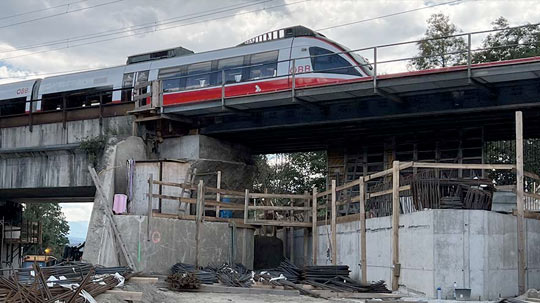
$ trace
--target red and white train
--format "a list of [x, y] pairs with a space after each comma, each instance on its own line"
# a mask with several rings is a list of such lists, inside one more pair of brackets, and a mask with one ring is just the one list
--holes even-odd
[[140, 82], [163, 80], [163, 106], [169, 106], [220, 99], [224, 85], [226, 98], [291, 89], [291, 73], [295, 74], [295, 87], [302, 87], [350, 81], [372, 76], [372, 69], [366, 59], [353, 53], [343, 53], [349, 50], [319, 33], [302, 26], [296, 26], [263, 34], [234, 47], [200, 53], [196, 53], [180, 48], [133, 56], [129, 57], [126, 65], [0, 85], [0, 116], [23, 114], [31, 111], [47, 111], [96, 105], [96, 101], [88, 97], [104, 91], [111, 91], [102, 101], [103, 103], [126, 102], [131, 101], [131, 88]]

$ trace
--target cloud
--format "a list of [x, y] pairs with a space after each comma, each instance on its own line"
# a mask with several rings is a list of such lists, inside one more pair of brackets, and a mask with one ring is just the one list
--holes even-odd
[[90, 220], [90, 216], [92, 212], [93, 203], [59, 203], [65, 216], [67, 221], [70, 222], [84, 221], [87, 222]]
[[[234, 46], [249, 38], [274, 29], [300, 24], [315, 29], [357, 21], [443, 2], [442, 0], [411, 0], [407, 1], [389, 0], [374, 1], [298, 0], [275, 0], [271, 1], [225, 0], [219, 2], [208, 0], [188, 0], [180, 2], [175, 0], [148, 1], [144, 0], [127, 0], [112, 4], [1, 29], [3, 25], [62, 12], [66, 7], [59, 8], [8, 19], [1, 17], [35, 9], [58, 6], [67, 3], [63, 0], [28, 0], [24, 1], [1, 1], [0, 9], [0, 78], [22, 75], [105, 67], [124, 64], [127, 56], [143, 52], [180, 46], [199, 52]], [[425, 20], [433, 13], [444, 12], [464, 32], [487, 29], [491, 27], [491, 22], [501, 15], [506, 17], [512, 25], [537, 22], [540, 18], [540, 10], [530, 9], [538, 4], [536, 0], [506, 1], [489, 0], [482, 1], [464, 0], [458, 4], [442, 6], [327, 30], [322, 33], [335, 41], [354, 49], [395, 42], [419, 39], [424, 33], [426, 25]], [[192, 19], [159, 27], [175, 27], [170, 29], [135, 35], [138, 31], [77, 42], [71, 42], [14, 52], [5, 53], [22, 46], [60, 40], [142, 24], [181, 17]], [[409, 56], [415, 53], [414, 45], [381, 49], [380, 59]], [[203, 17], [193, 18], [194, 13], [211, 13], [220, 9], [251, 5], [234, 11], [224, 12]], [[90, 0], [83, 3], [74, 3], [71, 9], [103, 3], [111, 0]], [[77, 44], [112, 38], [112, 40], [76, 47]], [[216, 20], [183, 26], [177, 25], [215, 19]], [[7, 68], [1, 68], [2, 62], [10, 64]], [[480, 43], [482, 37], [478, 36], [474, 43]], [[238, 14], [234, 17], [225, 17], [234, 13]]]

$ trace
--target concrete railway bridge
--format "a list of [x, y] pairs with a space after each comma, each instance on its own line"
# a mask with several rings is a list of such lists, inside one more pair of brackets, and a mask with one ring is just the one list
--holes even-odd
[[[262, 94], [254, 90], [252, 94], [234, 98], [227, 95], [227, 84], [222, 84], [221, 98], [197, 102], [168, 105], [163, 102], [165, 94], [161, 81], [148, 82], [128, 89], [133, 92], [132, 100], [119, 103], [96, 103], [89, 107], [69, 108], [0, 117], [0, 200], [19, 202], [94, 202], [97, 191], [86, 166], [91, 163], [87, 154], [96, 142], [91, 139], [105, 134], [118, 140], [129, 138], [117, 147], [115, 157], [100, 161], [102, 168], [117, 168], [113, 176], [104, 171], [107, 194], [127, 192], [125, 160], [132, 158], [148, 161], [170, 159], [194, 161], [202, 171], [221, 171], [223, 180], [229, 180], [225, 188], [244, 189], [251, 185], [251, 154], [326, 150], [328, 154], [329, 187], [333, 179], [338, 188], [365, 176], [390, 169], [395, 161], [412, 161], [463, 164], [454, 178], [484, 178], [490, 171], [474, 165], [486, 163], [486, 143], [516, 139], [515, 112], [522, 111], [524, 138], [540, 138], [540, 57], [476, 64], [472, 64], [471, 34], [462, 34], [469, 36], [468, 62], [463, 65], [422, 71], [382, 74], [383, 65], [409, 60], [380, 60], [380, 50], [404, 43], [362, 49], [373, 53], [373, 76], [347, 82], [298, 87], [294, 69], [289, 76], [289, 85], [286, 89]], [[475, 256], [463, 255], [468, 261], [467, 275], [468, 286], [482, 288], [472, 293], [493, 299], [496, 290], [485, 284], [487, 280], [471, 274]], [[429, 296], [434, 295], [435, 283], [448, 284], [444, 277], [448, 268], [434, 269], [433, 279], [420, 288]], [[392, 269], [385, 268], [375, 273], [397, 282], [395, 261]], [[439, 228], [446, 229], [442, 214], [434, 210], [429, 216], [439, 218], [444, 226], [431, 226], [433, 234]], [[537, 263], [527, 278], [530, 284], [539, 281]], [[301, 237], [293, 232], [287, 247], [297, 247], [295, 239]], [[84, 252], [103, 256], [97, 246]], [[403, 267], [403, 280], [415, 272]], [[320, 248], [313, 254], [322, 260], [325, 252]], [[519, 269], [519, 288], [526, 287]], [[102, 100], [101, 96], [112, 92], [97, 92], [93, 97]], [[372, 230], [389, 228], [371, 223]], [[514, 293], [514, 286], [510, 284], [504, 293]], [[130, 224], [127, 217], [122, 226], [132, 228]], [[159, 163], [159, 175], [166, 174]], [[338, 260], [348, 260], [346, 256], [339, 255]], [[352, 271], [359, 275], [360, 270], [356, 268]]]

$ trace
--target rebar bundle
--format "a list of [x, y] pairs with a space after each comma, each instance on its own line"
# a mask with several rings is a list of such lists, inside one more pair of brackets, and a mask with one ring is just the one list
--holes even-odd
[[177, 273], [169, 275], [166, 280], [168, 284], [169, 289], [179, 291], [187, 289], [196, 289], [200, 288], [200, 280], [193, 273], [187, 272], [189, 273]]

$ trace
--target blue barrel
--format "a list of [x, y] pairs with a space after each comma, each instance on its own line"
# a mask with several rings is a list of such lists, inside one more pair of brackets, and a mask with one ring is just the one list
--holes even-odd
[[[219, 217], [224, 218], [232, 218], [232, 210], [220, 210], [220, 212]], [[223, 196], [222, 201], [224, 203], [231, 203], [231, 201], [230, 197]]]

